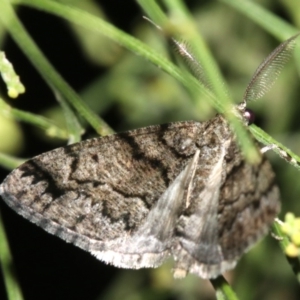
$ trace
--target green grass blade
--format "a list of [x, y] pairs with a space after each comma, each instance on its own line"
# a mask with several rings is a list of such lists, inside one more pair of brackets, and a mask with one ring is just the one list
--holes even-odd
[[176, 21], [177, 30], [187, 43], [192, 46], [195, 55], [198, 59], [202, 66], [216, 96], [218, 104], [217, 109], [227, 117], [235, 129], [242, 146], [242, 150], [249, 162], [255, 162], [259, 160], [257, 151], [253, 146], [252, 141], [241, 123], [232, 112], [232, 102], [228, 95], [228, 90], [224, 84], [225, 80], [223, 78], [216, 62], [198, 31], [194, 23], [193, 18], [181, 0], [165, 0], [165, 4], [169, 11], [169, 13]]
[[[268, 134], [258, 127], [256, 125], [252, 124], [249, 128], [252, 133], [257, 140], [261, 143], [267, 146], [270, 145], [276, 145], [278, 148], [271, 149], [276, 153], [282, 158], [289, 161], [289, 163], [299, 170], [300, 170], [300, 157], [294, 153], [289, 149], [279, 142], [270, 136]], [[292, 159], [286, 159], [285, 155], [282, 154], [281, 150], [285, 151], [291, 158]]]
[[[298, 33], [300, 30], [265, 9], [256, 3], [251, 1], [224, 0], [218, 0], [226, 4], [227, 4], [246, 16], [254, 22], [260, 26], [275, 37], [282, 41], [283, 41]], [[299, 50], [295, 52], [297, 70], [300, 75], [300, 48], [297, 49]]]
[[22, 294], [21, 289], [16, 278], [16, 276], [13, 271], [13, 263], [8, 243], [3, 224], [1, 214], [0, 215], [0, 242], [1, 240], [0, 247], [0, 263], [4, 279], [8, 300], [20, 300], [24, 299]]
[[1, 167], [5, 168], [9, 170], [15, 169], [16, 168], [27, 160], [23, 159], [22, 159], [11, 156], [0, 152], [0, 163]]
[[282, 41], [285, 40], [299, 32], [299, 29], [298, 29], [265, 9], [256, 3], [252, 1], [228, 0], [219, 0], [219, 1], [229, 5], [234, 8], [239, 12], [243, 14], [266, 30], [268, 32]]
[[223, 276], [220, 276], [215, 279], [211, 279], [210, 281], [212, 284], [216, 292], [216, 296], [217, 300], [238, 300], [237, 296]]
[[300, 283], [300, 264], [299, 257], [291, 257], [287, 256], [285, 250], [289, 243], [290, 243], [288, 238], [282, 231], [280, 224], [278, 222], [280, 221], [276, 221], [273, 223], [272, 230], [272, 231], [278, 242], [282, 251], [286, 257], [286, 258], [294, 273], [299, 283]]
[[169, 22], [166, 16], [159, 6], [156, 2], [157, 1], [141, 0], [137, 0], [137, 3], [140, 5], [147, 15], [147, 16], [151, 17], [151, 20], [157, 24], [163, 25], [164, 24]]
[[53, 123], [49, 120], [39, 115], [13, 108], [9, 105], [2, 99], [0, 97], [0, 114], [17, 119], [18, 120], [22, 121], [35, 126], [45, 131], [48, 136], [54, 137], [62, 139], [67, 139], [68, 137], [68, 133], [64, 130], [60, 128]]
[[[91, 111], [75, 92], [63, 79], [56, 71], [48, 61], [31, 38], [17, 17], [9, 1], [8, 0], [0, 1], [0, 20], [5, 26], [7, 30], [15, 41], [24, 52], [32, 63], [37, 69], [50, 87], [54, 89], [56, 93], [61, 94], [60, 99], [62, 100], [66, 99], [95, 129], [99, 133], [104, 135], [112, 132], [105, 122], [101, 120], [96, 114]], [[72, 139], [79, 140], [82, 131], [78, 122], [74, 121], [76, 117], [70, 109], [66, 112], [68, 116], [73, 115], [69, 120], [72, 124], [71, 128], [69, 128]], [[66, 107], [67, 103], [63, 106]]]

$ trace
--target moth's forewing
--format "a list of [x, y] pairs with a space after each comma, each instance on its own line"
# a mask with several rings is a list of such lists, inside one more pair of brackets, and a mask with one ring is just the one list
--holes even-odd
[[153, 126], [107, 137], [87, 140], [80, 143], [56, 149], [38, 156], [28, 161], [12, 172], [1, 185], [0, 192], [5, 202], [20, 214], [52, 233], [89, 251], [105, 247], [105, 243], [114, 239], [130, 237], [140, 228], [151, 210], [161, 196], [183, 170], [195, 153], [197, 149], [195, 145], [203, 130], [203, 124], [192, 122], [183, 122], [159, 126]]
[[50, 232], [92, 253], [102, 260], [120, 267], [135, 268], [157, 266], [169, 255], [173, 255], [176, 261], [176, 269], [194, 273], [205, 278], [214, 277], [234, 266], [241, 254], [245, 251], [265, 233], [279, 210], [279, 190], [274, 184], [274, 176], [269, 164], [264, 158], [258, 166], [248, 165], [242, 157], [234, 136], [227, 123], [220, 115], [210, 121], [202, 123], [192, 122], [181, 122], [158, 126], [151, 126], [107, 137], [88, 140], [42, 154], [30, 160], [12, 172], [0, 186], [0, 192], [5, 202], [21, 215]]

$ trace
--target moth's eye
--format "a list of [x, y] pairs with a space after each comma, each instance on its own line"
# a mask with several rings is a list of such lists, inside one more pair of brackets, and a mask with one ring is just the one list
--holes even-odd
[[244, 118], [247, 122], [248, 125], [250, 125], [254, 123], [255, 119], [255, 115], [253, 111], [249, 109], [246, 109], [243, 116], [244, 116]]

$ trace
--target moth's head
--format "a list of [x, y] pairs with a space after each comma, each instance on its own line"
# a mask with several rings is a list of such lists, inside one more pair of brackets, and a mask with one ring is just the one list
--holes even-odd
[[255, 119], [255, 113], [251, 110], [249, 109], [245, 109], [243, 113], [243, 117], [244, 121], [247, 125], [250, 125], [254, 123]]
[[246, 104], [247, 103], [243, 102], [236, 106], [235, 107], [234, 111], [237, 116], [241, 119], [246, 126], [248, 126], [254, 123], [255, 119], [255, 113], [250, 109], [246, 108]]

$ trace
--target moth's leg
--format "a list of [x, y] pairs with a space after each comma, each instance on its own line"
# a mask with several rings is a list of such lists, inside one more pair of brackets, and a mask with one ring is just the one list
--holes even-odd
[[[271, 235], [275, 240], [280, 241], [282, 241], [284, 238], [275, 234], [272, 232], [271, 231]], [[283, 225], [285, 223], [280, 220], [281, 219], [275, 218], [274, 221], [275, 222], [279, 224], [279, 225]]]
[[259, 150], [263, 154], [270, 150], [274, 150], [278, 153], [281, 158], [290, 163], [294, 165], [298, 165], [299, 163], [298, 164], [297, 160], [287, 153], [287, 152], [276, 145], [274, 144], [272, 144], [265, 146]]

